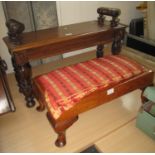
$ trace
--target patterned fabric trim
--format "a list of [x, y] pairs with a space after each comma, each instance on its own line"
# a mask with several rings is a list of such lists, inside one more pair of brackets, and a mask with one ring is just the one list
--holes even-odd
[[106, 56], [103, 58], [97, 58], [84, 62], [69, 66], [61, 68], [58, 69], [49, 73], [39, 76], [35, 78], [35, 82], [41, 91], [46, 102], [48, 107], [50, 110], [54, 118], [57, 119], [60, 117], [63, 112], [68, 110], [78, 103], [82, 98], [99, 89], [104, 89], [111, 84], [116, 84], [122, 81], [126, 80], [144, 72], [145, 68], [134, 61], [127, 58], [123, 56], [117, 55], [109, 55], [111, 56]]

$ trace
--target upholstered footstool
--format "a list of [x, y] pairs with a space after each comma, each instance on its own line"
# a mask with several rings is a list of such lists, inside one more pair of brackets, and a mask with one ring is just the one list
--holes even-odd
[[47, 114], [48, 119], [52, 125], [58, 136], [55, 144], [60, 147], [66, 144], [65, 130], [69, 127], [78, 119], [78, 115], [83, 112], [109, 101], [126, 93], [136, 89], [145, 87], [149, 84], [152, 84], [153, 74], [152, 72], [147, 70], [142, 66], [131, 60], [123, 56], [114, 55], [110, 55], [103, 58], [95, 58], [91, 60], [73, 65], [57, 69], [48, 73], [35, 77], [33, 81], [34, 85], [34, 91], [36, 98], [39, 102], [40, 106], [36, 109], [41, 112], [46, 107], [48, 111]]

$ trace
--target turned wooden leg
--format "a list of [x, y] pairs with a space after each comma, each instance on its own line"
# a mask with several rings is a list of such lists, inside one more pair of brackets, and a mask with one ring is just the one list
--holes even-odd
[[121, 50], [121, 46], [122, 48], [121, 44], [121, 40], [117, 39], [119, 37], [116, 37], [113, 42], [112, 45], [112, 54], [115, 55], [119, 54]]
[[122, 30], [115, 32], [114, 37], [114, 39], [112, 45], [112, 54], [115, 55], [120, 53], [122, 46], [122, 39], [123, 41], [125, 31], [123, 30]]
[[18, 70], [19, 67], [16, 63], [15, 58], [13, 56], [12, 58], [11, 61], [12, 59], [12, 64], [14, 68], [15, 76], [19, 89], [19, 92], [22, 93], [23, 92], [20, 80], [20, 77], [18, 73], [19, 68]]
[[15, 74], [16, 79], [19, 87], [19, 91], [24, 94], [26, 102], [27, 107], [31, 107], [35, 105], [33, 92], [32, 90], [32, 86], [31, 75], [32, 77], [31, 64], [30, 66], [29, 62], [22, 64], [17, 64], [15, 59], [16, 58], [12, 57], [12, 63], [14, 68]]
[[103, 57], [103, 51], [104, 45], [100, 44], [97, 46], [96, 56], [97, 58], [102, 57]]
[[47, 117], [50, 123], [51, 124], [55, 131], [58, 135], [58, 137], [56, 141], [55, 140], [55, 145], [58, 147], [64, 147], [62, 146], [66, 145], [66, 135], [65, 133], [67, 129], [68, 128], [76, 121], [78, 120], [78, 116], [71, 118], [67, 120], [62, 121], [58, 121], [54, 120], [54, 119], [50, 113], [51, 112], [47, 112]]

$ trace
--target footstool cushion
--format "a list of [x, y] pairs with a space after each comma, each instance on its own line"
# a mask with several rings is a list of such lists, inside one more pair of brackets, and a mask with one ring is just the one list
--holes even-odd
[[45, 101], [46, 105], [52, 114], [54, 119], [58, 119], [64, 111], [67, 111], [80, 101], [82, 98], [99, 89], [101, 90], [105, 89], [109, 86], [114, 86], [121, 82], [129, 79], [144, 72], [145, 68], [134, 61], [127, 58], [123, 56], [114, 55], [110, 55], [103, 58], [96, 58], [88, 61], [65, 67], [57, 69], [48, 73], [35, 77], [34, 82], [35, 86], [37, 87]]

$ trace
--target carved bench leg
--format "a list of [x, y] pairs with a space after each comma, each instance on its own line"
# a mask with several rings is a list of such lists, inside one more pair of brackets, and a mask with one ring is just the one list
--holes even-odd
[[55, 145], [58, 147], [63, 147], [66, 143], [66, 135], [65, 133], [67, 129], [68, 128], [76, 121], [78, 120], [78, 116], [71, 118], [67, 120], [62, 121], [58, 121], [54, 120], [54, 119], [50, 113], [51, 112], [47, 112], [47, 117], [48, 119], [55, 131], [58, 135], [58, 137], [56, 141], [55, 140]]
[[124, 28], [123, 30], [116, 31], [114, 34], [114, 39], [112, 45], [112, 54], [115, 55], [119, 54], [121, 50], [122, 46], [122, 41], [124, 37], [125, 32]]
[[14, 68], [15, 74], [16, 79], [19, 87], [19, 92], [23, 93], [25, 97], [27, 107], [33, 107], [35, 104], [34, 97], [32, 89], [32, 83], [31, 78], [32, 76], [32, 72], [30, 63], [28, 62], [22, 64], [18, 64], [17, 65], [16, 60], [14, 56], [12, 56], [12, 63]]
[[103, 48], [104, 50], [104, 45], [100, 44], [97, 46], [96, 57], [98, 58], [103, 57], [104, 53]]

